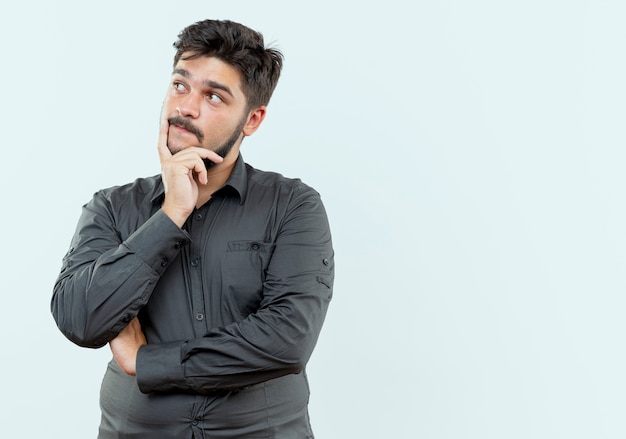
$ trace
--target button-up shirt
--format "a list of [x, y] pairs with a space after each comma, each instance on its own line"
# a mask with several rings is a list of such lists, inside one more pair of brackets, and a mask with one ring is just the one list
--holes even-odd
[[137, 315], [148, 342], [138, 352], [136, 378], [124, 374], [114, 360], [110, 362], [102, 384], [100, 400], [102, 415], [100, 437], [166, 438], [229, 437], [311, 437], [307, 409], [309, 391], [304, 370], [318, 337], [331, 298], [334, 272], [333, 251], [326, 213], [318, 193], [300, 181], [250, 167], [240, 155], [227, 183], [189, 217], [181, 230], [160, 209], [165, 194], [160, 176], [139, 179], [129, 184], [100, 191], [84, 207], [54, 289], [51, 310], [59, 328], [68, 339], [81, 346], [100, 348], [116, 336]]

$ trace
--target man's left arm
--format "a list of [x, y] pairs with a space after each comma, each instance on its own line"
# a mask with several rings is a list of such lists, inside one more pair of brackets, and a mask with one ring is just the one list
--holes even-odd
[[139, 386], [143, 392], [166, 391], [186, 391], [197, 392], [244, 387], [303, 370], [317, 342], [331, 297], [334, 278], [334, 257], [327, 215], [317, 192], [307, 187], [291, 199], [289, 209], [277, 238], [274, 251], [266, 273], [263, 299], [258, 310], [240, 322], [212, 330], [203, 337], [180, 342], [144, 345], [138, 348], [136, 373]]

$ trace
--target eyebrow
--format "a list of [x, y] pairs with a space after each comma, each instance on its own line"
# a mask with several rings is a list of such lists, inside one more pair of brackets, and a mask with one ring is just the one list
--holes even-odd
[[[228, 86], [212, 80], [203, 80], [202, 83], [207, 87], [221, 90], [227, 93], [234, 98], [234, 96], [231, 90]], [[179, 74], [185, 78], [190, 79], [191, 75], [187, 70], [183, 69], [175, 69], [172, 74]]]

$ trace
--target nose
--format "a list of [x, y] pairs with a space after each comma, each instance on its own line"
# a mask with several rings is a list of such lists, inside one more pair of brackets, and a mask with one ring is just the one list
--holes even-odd
[[200, 112], [201, 98], [193, 93], [188, 93], [182, 100], [178, 102], [178, 106], [176, 108], [177, 113], [181, 116], [186, 117], [195, 118], [199, 117]]

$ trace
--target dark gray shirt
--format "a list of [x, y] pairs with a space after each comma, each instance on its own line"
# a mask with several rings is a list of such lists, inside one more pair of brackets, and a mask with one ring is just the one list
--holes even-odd
[[54, 290], [51, 308], [59, 329], [72, 341], [81, 346], [100, 348], [117, 335], [137, 314], [148, 342], [137, 354], [137, 377], [126, 376], [112, 359], [109, 365], [101, 388], [101, 438], [169, 438], [234, 437], [313, 438], [306, 413], [309, 393], [304, 369], [316, 343], [331, 298], [334, 273], [333, 253], [327, 216], [318, 193], [300, 181], [250, 167], [240, 156], [227, 183], [203, 206], [192, 213], [181, 230], [160, 209], [164, 194], [160, 176], [135, 180], [132, 184], [99, 191], [84, 208]]

